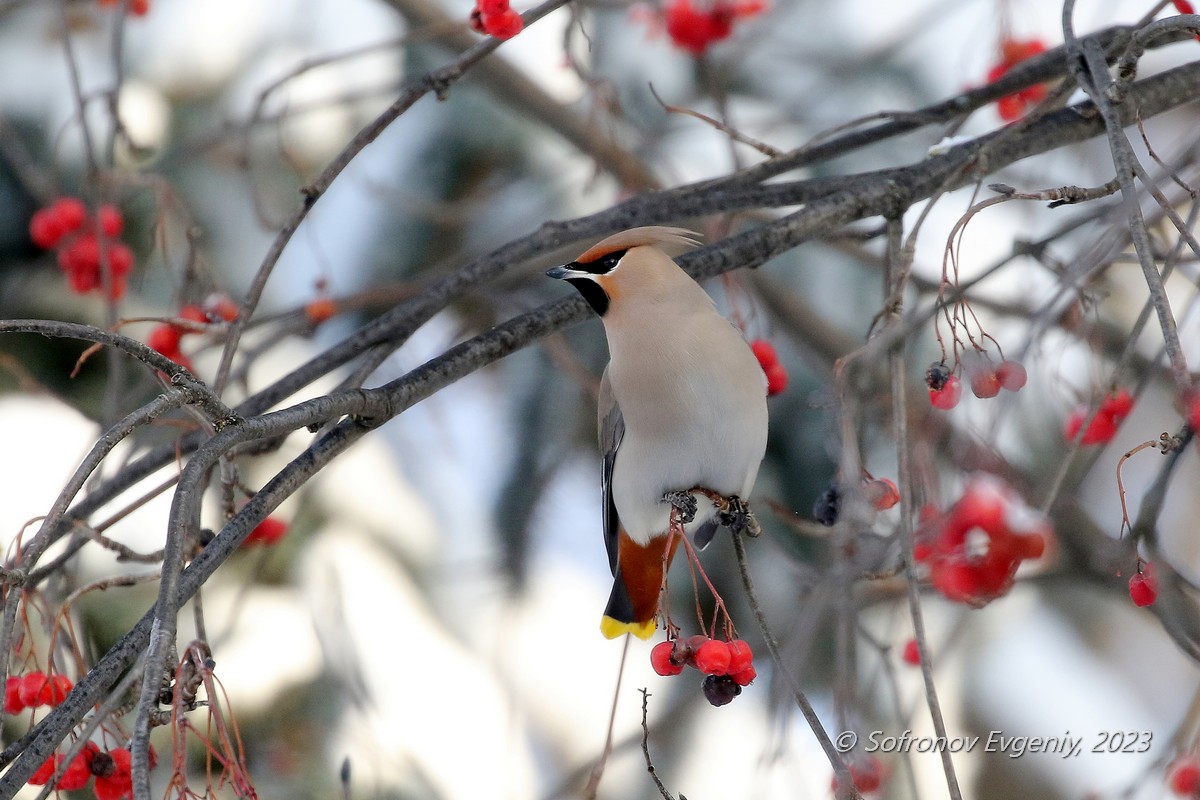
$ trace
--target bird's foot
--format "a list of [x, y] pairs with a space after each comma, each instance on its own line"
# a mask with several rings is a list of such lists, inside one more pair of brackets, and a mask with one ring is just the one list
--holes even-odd
[[671, 505], [679, 512], [679, 521], [684, 524], [688, 524], [694, 520], [698, 509], [698, 502], [693, 494], [688, 491], [668, 491], [662, 495], [662, 501]]
[[722, 503], [717, 503], [717, 518], [721, 524], [736, 533], [743, 533], [752, 537], [758, 536], [761, 532], [761, 528], [748, 502], [735, 495], [728, 498], [721, 497]]

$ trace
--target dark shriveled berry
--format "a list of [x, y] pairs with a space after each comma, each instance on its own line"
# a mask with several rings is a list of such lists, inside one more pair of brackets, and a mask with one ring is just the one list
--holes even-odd
[[92, 757], [91, 766], [91, 771], [94, 776], [101, 778], [111, 777], [114, 774], [116, 767], [113, 757], [107, 752], [98, 752]]
[[701, 686], [705, 697], [713, 706], [718, 707], [728, 704], [741, 693], [742, 687], [735, 683], [731, 676], [723, 675], [708, 675]]
[[813, 517], [822, 524], [830, 527], [836, 524], [838, 518], [840, 505], [840, 494], [835, 484], [831, 484], [816, 500], [813, 507]]
[[925, 378], [928, 388], [933, 391], [939, 391], [944, 388], [952, 373], [949, 367], [944, 362], [934, 362], [928, 368], [926, 372]]

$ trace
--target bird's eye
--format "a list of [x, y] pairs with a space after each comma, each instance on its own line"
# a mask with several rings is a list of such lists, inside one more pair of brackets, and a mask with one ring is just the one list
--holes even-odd
[[621, 259], [625, 254], [626, 250], [619, 250], [605, 255], [595, 261], [595, 265], [597, 274], [604, 274], [610, 272], [616, 268]]

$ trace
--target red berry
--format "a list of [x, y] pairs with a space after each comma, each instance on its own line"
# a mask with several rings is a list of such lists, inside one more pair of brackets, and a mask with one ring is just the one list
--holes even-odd
[[773, 345], [768, 340], [762, 339], [756, 339], [750, 344], [751, 348], [761, 367], [765, 370], [778, 363], [778, 358], [777, 353]]
[[55, 789], [63, 791], [75, 791], [83, 788], [92, 777], [91, 763], [97, 747], [89, 742], [76, 755], [69, 764], [56, 784]]
[[1114, 417], [1118, 423], [1130, 413], [1133, 405], [1133, 399], [1131, 393], [1126, 389], [1121, 389], [1107, 395], [1102, 402], [1100, 409], [1101, 413]]
[[73, 197], [65, 197], [57, 200], [50, 206], [50, 210], [56, 218], [60, 226], [64, 232], [73, 232], [82, 227], [87, 218], [87, 208], [81, 200]]
[[[857, 790], [861, 793], [869, 793], [877, 791], [882, 784], [883, 771], [882, 764], [872, 754], [856, 759], [847, 763], [850, 773], [851, 780]], [[836, 774], [831, 781], [831, 788], [836, 793], [838, 786]]]
[[888, 478], [871, 480], [866, 484], [865, 489], [869, 502], [878, 510], [886, 510], [892, 508], [901, 501], [898, 488], [894, 482]]
[[1032, 533], [1013, 537], [1014, 555], [1021, 560], [1029, 560], [1041, 558], [1045, 551], [1046, 545], [1045, 537], [1040, 533]]
[[1025, 110], [1025, 106], [1018, 94], [1011, 94], [1000, 98], [997, 102], [997, 113], [1001, 120], [1005, 122], [1011, 122], [1020, 118], [1023, 114]]
[[74, 239], [59, 251], [59, 265], [69, 271], [87, 271], [98, 272], [100, 260], [99, 252], [99, 243], [94, 234], [87, 233]]
[[736, 685], [742, 687], [746, 686], [753, 682], [757, 676], [756, 669], [752, 664], [742, 669], [735, 672], [732, 669], [729, 676]]
[[1027, 384], [1027, 372], [1023, 365], [1014, 361], [1006, 360], [997, 366], [996, 373], [1002, 387], [1008, 391], [1017, 392]]
[[786, 390], [788, 383], [788, 373], [782, 364], [776, 363], [765, 370], [767, 382], [767, 396], [775, 396]]
[[123, 216], [118, 208], [110, 204], [104, 204], [99, 207], [97, 214], [97, 218], [101, 231], [107, 236], [113, 238], [119, 237], [123, 231], [124, 225], [124, 221]]
[[672, 0], [665, 11], [665, 23], [667, 32], [675, 45], [697, 56], [702, 56], [711, 44], [729, 37], [732, 32], [732, 15], [728, 7], [717, 1], [709, 11], [702, 11], [693, 6], [690, 0]]
[[224, 293], [213, 293], [205, 300], [203, 309], [210, 318], [220, 319], [226, 322], [231, 322], [239, 316], [240, 311], [236, 303]]
[[4, 704], [4, 711], [8, 714], [17, 714], [24, 710], [27, 706], [20, 700], [20, 689], [23, 679], [19, 676], [11, 676], [7, 678], [5, 687]]
[[150, 0], [131, 0], [129, 7], [129, 13], [135, 16], [145, 16], [148, 12], [150, 8]]
[[[182, 307], [177, 315], [180, 319], [205, 325], [209, 324], [209, 318], [206, 312], [197, 305], [190, 304]], [[191, 333], [192, 331], [188, 329], [184, 329], [183, 333]]]
[[1190, 797], [1200, 794], [1200, 760], [1193, 754], [1179, 756], [1169, 767], [1168, 782], [1172, 792], [1183, 797]]
[[64, 675], [56, 674], [49, 677], [43, 685], [38, 695], [39, 705], [56, 706], [64, 700], [73, 687], [72, 681]]
[[476, 8], [480, 11], [481, 15], [496, 15], [502, 13], [510, 8], [510, 4], [509, 0], [476, 0]]
[[147, 346], [160, 353], [169, 357], [178, 352], [182, 333], [181, 329], [172, 324], [163, 324], [157, 326], [150, 331], [146, 341]]
[[664, 641], [655, 645], [651, 652], [651, 665], [657, 675], [664, 676], [670, 676], [680, 674], [683, 670], [683, 665], [672, 660], [674, 649], [674, 641]]
[[1012, 65], [1046, 51], [1046, 45], [1039, 39], [1025, 40], [1016, 40], [1006, 39], [1000, 43], [1001, 54], [1005, 62]]
[[950, 410], [957, 405], [961, 397], [961, 382], [957, 376], [951, 375], [940, 390], [930, 390], [930, 402], [936, 408], [943, 410]]
[[314, 299], [304, 306], [304, 313], [309, 322], [315, 326], [329, 319], [335, 315], [337, 311], [336, 305], [332, 299], [325, 297]]
[[253, 529], [241, 546], [271, 546], [278, 542], [287, 532], [288, 528], [287, 523], [275, 517], [267, 517]]
[[918, 643], [915, 638], [910, 638], [905, 644], [902, 654], [902, 660], [909, 665], [918, 666], [920, 663], [920, 653]]
[[[1039, 40], [1018, 41], [1006, 39], [1000, 43], [1000, 61], [989, 70], [986, 81], [993, 82], [1008, 72], [1011, 67], [1020, 62], [1045, 51], [1046, 45]], [[1029, 107], [1041, 101], [1046, 96], [1046, 87], [1040, 83], [1001, 98], [997, 102], [997, 111], [1003, 121], [1010, 122], [1022, 116]]]
[[748, 668], [752, 668], [753, 655], [750, 646], [744, 640], [736, 639], [725, 643], [730, 655], [730, 661], [728, 667], [728, 673], [732, 675], [739, 673]]
[[[106, 753], [98, 753], [93, 758], [93, 773], [97, 776], [93, 788], [97, 800], [124, 800], [132, 796], [131, 755], [127, 748], [118, 748]], [[97, 765], [102, 765], [102, 769], [97, 772]]]
[[[1117, 423], [1111, 415], [1104, 412], [1103, 408], [1097, 412], [1079, 440], [1082, 446], [1108, 443], [1116, 435]], [[1090, 411], [1086, 408], [1081, 406], [1072, 411], [1065, 424], [1064, 435], [1067, 442], [1072, 442], [1076, 441], [1083, 423]]]
[[1009, 500], [992, 479], [976, 479], [968, 483], [961, 497], [952, 510], [951, 517], [947, 522], [942, 535], [954, 539], [953, 545], [961, 544], [967, 532], [974, 528], [979, 528], [990, 533], [1002, 530], [1006, 525], [1006, 514]]
[[1034, 106], [1043, 101], [1049, 92], [1045, 84], [1035, 84], [1018, 91], [1017, 96], [1027, 108]]
[[1001, 388], [1001, 381], [996, 371], [989, 366], [985, 366], [975, 371], [971, 378], [971, 388], [976, 397], [984, 399], [992, 398], [998, 395]]
[[108, 245], [106, 253], [111, 274], [114, 278], [123, 278], [128, 275], [132, 268], [134, 261], [134, 257], [129, 247], [122, 243], [118, 242]]
[[523, 28], [524, 23], [519, 13], [508, 7], [498, 14], [482, 14], [482, 24], [487, 33], [500, 39], [509, 39], [517, 35]]
[[695, 657], [696, 668], [705, 674], [710, 675], [721, 676], [727, 673], [731, 659], [731, 655], [726, 643], [716, 640], [708, 640], [696, 650]]
[[1200, 391], [1192, 391], [1186, 400], [1185, 407], [1186, 420], [1189, 427], [1195, 432], [1200, 432]]
[[1156, 601], [1158, 584], [1152, 563], [1146, 563], [1140, 571], [1131, 576], [1128, 586], [1130, 597], [1134, 604], [1139, 607], [1145, 607], [1151, 605]]
[[30, 238], [37, 247], [44, 249], [49, 249], [57, 245], [65, 231], [57, 217], [50, 208], [43, 208], [34, 213], [30, 221], [29, 228]]
[[46, 683], [47, 679], [42, 671], [33, 671], [22, 677], [19, 689], [19, 696], [21, 703], [27, 707], [36, 707], [42, 704], [40, 700], [40, 695], [43, 687]]
[[39, 786], [44, 785], [52, 779], [56, 771], [62, 760], [62, 755], [57, 753], [50, 756], [33, 774], [28, 781], [29, 784]]
[[1190, 0], [1173, 0], [1173, 4], [1178, 12], [1181, 14], [1194, 14], [1195, 12]]

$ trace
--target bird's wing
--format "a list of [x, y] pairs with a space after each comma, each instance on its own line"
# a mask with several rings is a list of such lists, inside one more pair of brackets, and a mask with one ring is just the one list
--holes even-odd
[[618, 565], [618, 540], [619, 520], [612, 493], [612, 480], [617, 451], [625, 432], [625, 426], [621, 410], [615, 398], [606, 368], [601, 380], [598, 403], [598, 421], [599, 447], [603, 457], [602, 486], [603, 518], [603, 527], [604, 539], [610, 563], [610, 569], [615, 578]]

